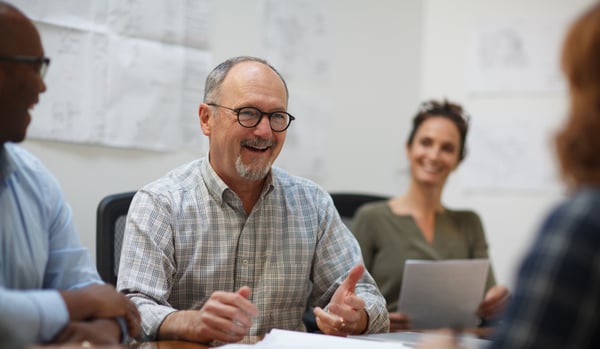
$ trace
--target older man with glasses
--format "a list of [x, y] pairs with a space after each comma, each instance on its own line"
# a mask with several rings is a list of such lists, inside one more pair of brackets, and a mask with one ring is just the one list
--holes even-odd
[[132, 202], [127, 221], [116, 288], [128, 294], [137, 305], [142, 315], [143, 339], [182, 339], [199, 342], [254, 342], [274, 328], [304, 331], [303, 315], [306, 309], [314, 310], [318, 327], [323, 333], [341, 336], [388, 331], [389, 322], [384, 300], [371, 276], [364, 269], [358, 244], [339, 216], [329, 194], [322, 188], [309, 180], [293, 176], [273, 164], [282, 149], [288, 128], [295, 118], [287, 112], [288, 94], [286, 83], [277, 71], [262, 59], [251, 57], [235, 57], [220, 64], [206, 78], [204, 102], [198, 107], [201, 130], [210, 139], [208, 156], [182, 166], [138, 191]]

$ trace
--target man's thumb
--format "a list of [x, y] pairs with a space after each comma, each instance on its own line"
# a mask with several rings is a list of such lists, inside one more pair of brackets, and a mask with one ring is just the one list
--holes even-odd
[[247, 299], [249, 299], [251, 293], [251, 289], [247, 286], [244, 286], [240, 288], [236, 293]]
[[363, 275], [365, 271], [365, 267], [361, 264], [357, 264], [359, 265], [354, 266], [350, 271], [347, 278], [344, 280], [343, 285], [347, 290], [354, 293], [355, 287], [356, 285]]

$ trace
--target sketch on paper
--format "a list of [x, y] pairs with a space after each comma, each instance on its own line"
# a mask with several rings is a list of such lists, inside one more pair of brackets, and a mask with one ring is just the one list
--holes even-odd
[[[327, 10], [323, 3], [310, 0], [292, 0], [288, 1], [264, 0], [259, 6], [262, 17], [261, 33], [263, 50], [267, 59], [285, 78], [289, 85], [301, 80], [307, 80], [312, 84], [326, 85], [330, 78], [331, 24], [327, 20]], [[277, 165], [293, 173], [319, 182], [325, 178], [325, 162], [326, 136], [329, 132], [328, 115], [331, 111], [327, 101], [321, 99], [317, 100], [314, 91], [303, 91], [296, 88], [290, 99], [289, 110], [296, 118], [288, 130], [286, 144], [277, 161]]]
[[467, 90], [472, 94], [515, 92], [539, 92], [564, 91], [564, 84], [559, 69], [559, 51], [563, 33], [566, 27], [567, 20], [562, 18], [531, 17], [533, 18], [517, 18], [500, 22], [491, 21], [473, 28], [467, 52], [465, 74]]
[[479, 50], [480, 60], [481, 66], [490, 69], [526, 69], [530, 62], [528, 62], [525, 50], [525, 43], [519, 33], [509, 28], [499, 28], [498, 30], [482, 34]]
[[527, 192], [553, 191], [560, 188], [555, 164], [552, 154], [551, 138], [557, 126], [552, 120], [558, 119], [539, 114], [515, 113], [511, 114], [497, 114], [481, 116], [471, 122], [467, 145], [467, 155], [464, 162], [460, 168], [460, 179], [464, 188], [474, 190], [505, 190]]
[[205, 137], [200, 137], [197, 109], [203, 97], [203, 82], [212, 64], [208, 46], [209, 0], [178, 2], [159, 0], [150, 2], [105, 0], [101, 1], [67, 0], [59, 9], [45, 1], [18, 1], [20, 7], [31, 15], [40, 31], [47, 55], [52, 57], [52, 65], [46, 77], [48, 92], [41, 96], [41, 102], [32, 113], [35, 120], [28, 132], [32, 138], [88, 143], [163, 151], [164, 150], [189, 149], [203, 151], [207, 149]]
[[327, 18], [327, 10], [322, 2], [307, 0], [292, 0], [286, 1], [264, 0], [261, 6], [263, 35], [263, 49], [270, 62], [288, 79], [308, 79], [313, 81], [326, 82], [330, 76], [331, 38], [332, 25]]
[[[201, 151], [208, 149], [207, 139], [200, 134], [197, 110], [203, 96], [203, 82], [212, 66], [209, 44], [208, 22], [210, 7], [209, 0], [177, 2], [159, 0], [148, 3], [139, 0], [123, 1], [112, 0], [96, 1], [66, 0], [60, 11], [42, 0], [20, 1], [24, 11], [30, 13], [39, 27], [47, 53], [52, 59], [52, 66], [46, 77], [48, 92], [41, 96], [41, 102], [32, 113], [35, 120], [30, 129], [30, 136], [34, 138], [163, 151], [167, 150], [190, 149]], [[265, 1], [259, 11], [264, 17], [259, 35], [263, 39], [268, 60], [282, 72], [289, 83], [295, 79], [310, 79], [321, 84], [329, 80], [329, 25], [326, 20], [326, 9], [315, 1], [295, 0], [290, 2]], [[314, 179], [323, 178], [324, 158], [327, 104], [301, 95], [305, 91], [295, 91], [289, 110], [298, 117], [288, 132], [287, 144], [279, 164], [292, 172]]]

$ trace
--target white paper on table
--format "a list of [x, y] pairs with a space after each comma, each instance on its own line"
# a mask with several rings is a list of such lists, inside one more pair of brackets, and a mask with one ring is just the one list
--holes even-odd
[[[401, 343], [404, 347], [415, 348], [427, 337], [439, 336], [441, 337], [446, 335], [442, 333], [430, 332], [423, 332], [401, 331], [400, 332], [380, 333], [371, 334], [356, 336], [352, 336], [352, 337], [366, 340], [377, 341]], [[464, 333], [454, 337], [454, 340], [458, 342], [458, 347], [464, 349], [487, 349], [491, 344], [491, 340], [479, 338], [472, 334]], [[241, 349], [239, 348], [230, 348], [233, 349]]]
[[477, 327], [478, 319], [475, 312], [482, 299], [489, 267], [489, 259], [466, 259], [462, 260], [444, 260], [440, 261], [422, 260], [406, 260], [402, 285], [397, 311], [408, 314], [412, 328], [425, 328], [458, 327], [462, 328]]
[[[303, 349], [307, 348], [316, 349], [363, 349], [367, 347], [370, 349], [408, 349], [409, 347], [405, 346], [401, 343], [366, 341], [360, 339], [344, 337], [339, 337], [328, 335], [276, 329], [272, 329], [269, 334], [267, 334], [263, 340], [253, 345], [256, 348], [298, 349]], [[245, 347], [238, 344], [231, 344], [221, 347], [223, 348], [240, 349]]]

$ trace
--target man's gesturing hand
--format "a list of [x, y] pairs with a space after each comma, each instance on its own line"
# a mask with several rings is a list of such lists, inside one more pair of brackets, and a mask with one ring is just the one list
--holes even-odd
[[319, 307], [315, 307], [314, 311], [319, 329], [324, 333], [341, 336], [364, 333], [368, 325], [368, 316], [365, 310], [365, 301], [355, 294], [355, 289], [356, 285], [364, 273], [365, 269], [363, 265], [357, 265], [350, 270], [348, 276], [338, 288], [333, 295], [327, 307], [327, 312]]

